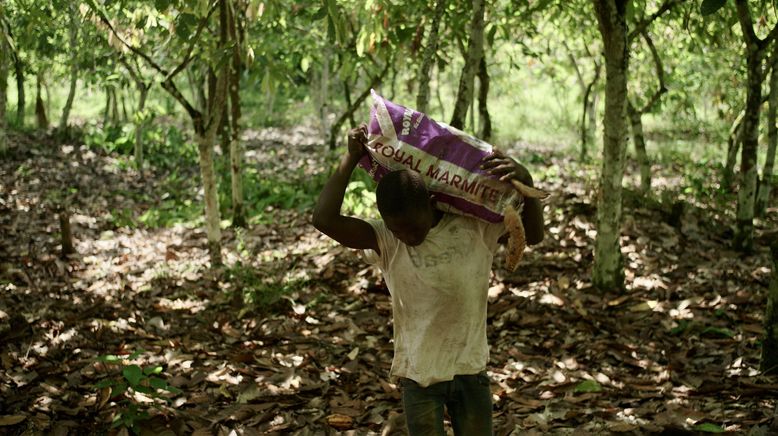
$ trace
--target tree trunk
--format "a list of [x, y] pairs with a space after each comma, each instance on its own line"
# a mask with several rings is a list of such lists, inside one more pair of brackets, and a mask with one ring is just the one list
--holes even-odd
[[417, 78], [419, 85], [419, 89], [416, 101], [416, 110], [425, 113], [429, 110], [430, 90], [430, 77], [431, 71], [437, 52], [439, 36], [439, 29], [447, 3], [447, 0], [437, 0], [432, 21], [427, 44], [424, 51], [423, 60]]
[[76, 90], [78, 75], [77, 51], [78, 37], [78, 25], [77, 18], [80, 14], [75, 10], [74, 3], [71, 3], [69, 30], [69, 37], [71, 56], [70, 85], [68, 95], [61, 117], [59, 125], [59, 130], [63, 132], [67, 130], [70, 112], [72, 108]]
[[[344, 81], [343, 84], [345, 101], [348, 108], [352, 106], [351, 90], [348, 81]], [[357, 124], [355, 119], [353, 115], [353, 113], [349, 114], [349, 122], [350, 120], [352, 126], [356, 126]]]
[[211, 266], [216, 267], [222, 265], [221, 246], [220, 214], [218, 202], [218, 192], [213, 159], [213, 150], [215, 135], [215, 129], [212, 130], [214, 134], [202, 133], [196, 137], [199, 153], [199, 163], [204, 191], [204, 195], [206, 224], [206, 231], [208, 243], [208, 249], [211, 261]]
[[331, 51], [327, 48], [325, 48], [324, 52], [320, 83], [319, 98], [320, 96], [319, 112], [320, 122], [323, 135], [327, 135], [330, 130], [329, 122], [328, 95], [330, 75], [330, 61]]
[[774, 43], [771, 59], [773, 65], [770, 77], [770, 86], [768, 102], [767, 120], [768, 126], [768, 145], [766, 157], [762, 173], [762, 178], [758, 188], [755, 210], [756, 215], [763, 216], [769, 202], [772, 186], [775, 181], [773, 175], [776, 151], [776, 146], [778, 143], [778, 127], [776, 124], [776, 117], [778, 110], [778, 44]]
[[729, 132], [728, 139], [727, 154], [725, 163], [722, 174], [722, 187], [731, 191], [734, 177], [734, 170], [737, 160], [737, 154], [740, 148], [741, 137], [742, 133], [743, 121], [745, 114], [745, 110], [743, 109], [735, 120]]
[[738, 191], [737, 216], [736, 227], [733, 244], [738, 251], [749, 252], [753, 249], [753, 223], [757, 183], [757, 169], [756, 162], [758, 146], [758, 136], [761, 96], [761, 86], [763, 79], [761, 50], [750, 50], [747, 56], [748, 74], [748, 83], [745, 114], [743, 125], [741, 151], [740, 173], [741, 179]]
[[228, 16], [229, 37], [233, 45], [232, 60], [229, 78], [229, 100], [231, 128], [230, 129], [231, 135], [229, 147], [231, 175], [232, 213], [232, 226], [243, 228], [247, 227], [246, 213], [244, 203], [242, 176], [243, 149], [240, 139], [241, 130], [240, 125], [241, 112], [240, 91], [240, 78], [243, 68], [243, 64], [241, 56], [242, 38], [238, 30], [238, 21], [240, 17], [236, 15], [235, 10], [230, 6]]
[[17, 53], [14, 65], [17, 89], [17, 105], [16, 120], [19, 128], [23, 128], [25, 123], [25, 104], [24, 70], [23, 65]]
[[[579, 159], [582, 163], [588, 161], [588, 144], [590, 139], [594, 136], [593, 134], [596, 128], [596, 119], [595, 108], [596, 94], [592, 97], [592, 90], [594, 86], [599, 79], [601, 70], [601, 65], [595, 62], [595, 74], [593, 80], [586, 85], [583, 97], [583, 111], [581, 119], [580, 135], [581, 141], [581, 147]], [[587, 117], [588, 119], [588, 129], [587, 126]]]
[[484, 54], [479, 63], [478, 77], [479, 81], [479, 89], [478, 104], [480, 127], [479, 137], [488, 143], [491, 139], [492, 129], [491, 120], [487, 104], [490, 81]]
[[451, 126], [459, 129], [463, 129], [466, 118], [468, 107], [473, 100], [474, 86], [474, 78], [476, 74], [480, 60], [483, 55], [484, 7], [484, 0], [472, 0], [472, 10], [473, 14], [470, 29], [470, 36], [465, 63], [460, 78], [456, 102], [454, 106], [454, 111], [450, 123]]
[[110, 89], [110, 85], [105, 86], [105, 105], [103, 117], [103, 128], [106, 128], [108, 125], [110, 115], [111, 101], [111, 97], [112, 95]]
[[109, 88], [112, 95], [111, 102], [111, 121], [113, 125], [119, 125], [119, 116], [118, 103], [117, 90], [115, 86]]
[[592, 279], [595, 286], [603, 290], [622, 289], [624, 283], [623, 262], [620, 246], [622, 203], [622, 184], [625, 157], [627, 85], [628, 57], [626, 14], [628, 0], [594, 0], [594, 5], [604, 46], [606, 73], [606, 88], [602, 169], [600, 179], [597, 214], [597, 232]]
[[437, 101], [440, 111], [440, 119], [446, 119], [446, 109], [442, 99], [441, 88], [440, 84], [441, 82], [440, 77], [442, 73], [438, 65], [436, 76], [436, 97]]
[[49, 124], [45, 107], [42, 100], [41, 91], [42, 73], [38, 72], [36, 76], [36, 95], [35, 110], [37, 125], [38, 129], [44, 130], [48, 129], [48, 124]]
[[634, 143], [635, 151], [641, 175], [640, 184], [640, 190], [641, 194], [646, 195], [650, 190], [651, 182], [650, 163], [647, 154], [642, 122], [642, 116], [640, 112], [634, 108], [632, 104], [628, 102], [628, 112], [631, 125], [632, 137]]
[[66, 204], [62, 204], [59, 209], [59, 213], [61, 244], [61, 255], [63, 258], [71, 254], [77, 253], [74, 247], [72, 232], [70, 221], [70, 215]]
[[[6, 133], [7, 129], [6, 114], [7, 95], [9, 70], [9, 49], [4, 36], [0, 35], [0, 155], [5, 154], [7, 150], [7, 138]], [[0, 15], [0, 19], [2, 19], [3, 15]]]
[[143, 173], [143, 137], [146, 121], [146, 117], [144, 113], [145, 106], [149, 89], [149, 86], [142, 82], [137, 82], [137, 85], [139, 93], [139, 99], [137, 109], [135, 116], [136, 127], [135, 130], [135, 148], [134, 150], [135, 162], [140, 172]]
[[764, 324], [765, 330], [765, 338], [762, 344], [762, 350], [760, 368], [763, 373], [771, 375], [778, 374], [778, 236], [775, 236], [771, 242], [772, 264], [772, 277], [767, 297], [766, 311]]

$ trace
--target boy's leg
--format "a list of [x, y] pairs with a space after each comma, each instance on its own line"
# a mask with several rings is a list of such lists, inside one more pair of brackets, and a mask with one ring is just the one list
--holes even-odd
[[448, 385], [453, 382], [443, 382], [431, 385], [425, 388], [421, 387], [415, 382], [409, 379], [401, 378], [402, 396], [404, 410], [409, 436], [445, 436], [444, 425], [444, 407]]
[[446, 403], [452, 422], [454, 434], [458, 436], [489, 436], [493, 435], [492, 420], [492, 407], [490, 385], [490, 380], [485, 373], [470, 375], [455, 376], [451, 401]]

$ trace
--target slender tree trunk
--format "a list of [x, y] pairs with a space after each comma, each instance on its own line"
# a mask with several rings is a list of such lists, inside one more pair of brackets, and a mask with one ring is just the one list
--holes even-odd
[[24, 69], [23, 65], [17, 53], [14, 65], [17, 89], [17, 103], [16, 120], [19, 128], [23, 128], [25, 123], [25, 102]]
[[330, 73], [330, 61], [331, 51], [329, 48], [325, 48], [324, 52], [319, 94], [320, 95], [319, 116], [323, 135], [327, 135], [330, 131], [329, 120], [329, 110], [328, 105], [329, 97], [328, 93], [329, 89]]
[[37, 125], [38, 129], [44, 130], [48, 129], [49, 122], [48, 119], [46, 109], [43, 102], [41, 94], [42, 77], [42, 73], [38, 72], [36, 76], [36, 87], [35, 110]]
[[392, 70], [392, 78], [390, 84], [390, 95], [388, 98], [389, 100], [393, 100], [396, 94], [396, 89], [397, 81], [398, 69], [393, 67]]
[[206, 111], [206, 104], [207, 99], [205, 94], [204, 85], [204, 80], [202, 79], [202, 75], [195, 73], [191, 67], [186, 69], [187, 78], [189, 86], [192, 91], [195, 103], [198, 110], [202, 111]]
[[446, 119], [446, 109], [442, 99], [441, 87], [440, 84], [441, 82], [440, 77], [442, 73], [438, 65], [436, 76], [436, 97], [437, 101], [440, 111], [440, 119]]
[[135, 147], [134, 152], [135, 162], [140, 172], [143, 173], [143, 136], [145, 125], [147, 121], [144, 113], [149, 87], [146, 83], [140, 82], [136, 82], [140, 96], [139, 97], [137, 111], [135, 117], [136, 126], [135, 131]]
[[211, 265], [214, 267], [222, 265], [221, 246], [220, 212], [219, 212], [217, 183], [214, 168], [213, 155], [213, 151], [215, 136], [215, 128], [212, 135], [207, 133], [198, 135], [196, 139], [198, 144], [200, 170], [204, 191], [205, 212], [206, 220], [206, 231], [208, 243], [208, 249], [211, 261]]
[[229, 37], [233, 45], [232, 60], [229, 78], [229, 101], [231, 126], [230, 130], [231, 134], [229, 150], [230, 154], [232, 207], [232, 226], [243, 228], [247, 227], [246, 214], [244, 204], [242, 174], [243, 148], [240, 140], [241, 132], [240, 123], [241, 113], [240, 90], [240, 78], [243, 67], [241, 55], [241, 49], [243, 45], [242, 34], [239, 30], [239, 18], [234, 7], [229, 7], [228, 19]]
[[763, 80], [761, 51], [749, 51], [747, 60], [748, 70], [748, 86], [746, 102], [746, 113], [744, 120], [742, 136], [740, 172], [741, 180], [738, 192], [737, 219], [734, 241], [734, 245], [739, 251], [750, 252], [753, 247], [753, 221], [755, 209], [755, 203], [757, 184], [757, 167], [756, 162], [758, 147], [758, 135], [761, 95], [761, 85]]
[[103, 128], [106, 128], [108, 125], [110, 115], [111, 101], [112, 96], [110, 88], [110, 84], [104, 87], [105, 91], [105, 105], [103, 117]]
[[740, 147], [743, 123], [743, 120], [745, 116], [745, 110], [742, 110], [733, 124], [729, 132], [728, 138], [728, 142], [726, 159], [722, 174], [722, 186], [729, 191], [732, 187], [734, 177], [734, 169], [737, 162], [737, 155]]
[[775, 181], [773, 173], [774, 169], [776, 150], [776, 146], [778, 143], [778, 127], [776, 124], [776, 117], [778, 110], [778, 44], [774, 43], [771, 57], [771, 61], [773, 65], [770, 77], [770, 86], [768, 102], [767, 120], [768, 126], [768, 145], [766, 157], [762, 173], [762, 180], [758, 187], [755, 211], [757, 216], [763, 216], [769, 202], [772, 186]]
[[[63, 258], [71, 254], [77, 253], [74, 247], [71, 225], [70, 222], [70, 215], [68, 209], [68, 205], [62, 204], [59, 208], [59, 213], [61, 244], [61, 255]], [[67, 201], [63, 199], [63, 203]]]
[[762, 350], [760, 368], [765, 374], [778, 374], [778, 236], [774, 236], [771, 242], [772, 265], [772, 277], [767, 297], [766, 311], [764, 320], [765, 334], [765, 338], [762, 344]]
[[[204, 193], [206, 228], [208, 247], [212, 267], [222, 266], [221, 245], [220, 213], [218, 197], [217, 180], [214, 168], [213, 151], [216, 136], [221, 120], [227, 98], [229, 81], [229, 64], [223, 64], [215, 79], [208, 79], [213, 84], [209, 86], [209, 98], [206, 105], [207, 113], [204, 121], [193, 120], [195, 124], [196, 138], [198, 145], [200, 167]], [[227, 5], [226, 0], [220, 0], [220, 48], [223, 49], [227, 43]]]
[[487, 104], [490, 81], [487, 69], [487, 65], [484, 54], [481, 58], [478, 71], [479, 85], [478, 107], [479, 111], [480, 128], [479, 137], [483, 140], [489, 142], [491, 139], [492, 129], [491, 120]]
[[[4, 155], [7, 150], [7, 134], [6, 110], [9, 70], [9, 48], [4, 37], [0, 32], [0, 155]], [[0, 19], [4, 19], [2, 9], [0, 9]]]
[[[351, 107], [352, 105], [351, 90], [348, 81], [344, 81], [343, 83], [345, 102], [346, 100], [347, 107]], [[349, 122], [350, 120], [352, 126], [356, 126], [357, 124], [355, 120], [352, 111], [349, 115]]]
[[628, 112], [631, 125], [632, 137], [634, 144], [637, 159], [639, 166], [641, 178], [640, 181], [640, 192], [644, 195], [650, 191], [651, 183], [650, 163], [647, 154], [642, 122], [642, 117], [641, 112], [634, 108], [632, 104], [628, 102]]
[[418, 73], [417, 79], [419, 83], [419, 88], [416, 101], [416, 109], [420, 112], [426, 113], [429, 109], [430, 91], [430, 81], [431, 71], [437, 52], [439, 36], [439, 29], [447, 3], [447, 0], [437, 0], [431, 25], [427, 44], [424, 51], [422, 63]]
[[603, 290], [623, 288], [624, 279], [622, 255], [620, 249], [621, 220], [622, 210], [622, 185], [625, 157], [627, 85], [628, 57], [626, 14], [628, 0], [594, 0], [594, 5], [604, 45], [606, 74], [606, 94], [604, 124], [603, 158], [598, 199], [597, 220], [597, 232], [592, 280], [594, 285]]
[[454, 106], [454, 111], [450, 122], [450, 126], [460, 129], [464, 128], [468, 107], [473, 100], [474, 86], [474, 78], [476, 74], [480, 60], [483, 55], [484, 5], [484, 0], [472, 0], [472, 10], [473, 14], [470, 29], [470, 36], [465, 63], [460, 78], [456, 102]]
[[126, 104], [126, 92], [125, 94], [124, 89], [122, 86], [121, 90], [120, 95], [122, 114], [122, 120], [124, 123], [128, 122], [128, 114]]
[[[596, 99], [596, 94], [592, 97], [592, 90], [594, 86], [599, 79], [602, 65], [595, 62], [595, 74], [591, 82], [586, 85], [583, 96], [583, 110], [581, 120], [580, 134], [581, 142], [581, 147], [579, 159], [582, 163], [588, 161], [588, 144], [596, 128], [596, 117], [594, 104]], [[588, 120], [588, 128], [587, 125], [587, 118]]]
[[70, 112], [72, 108], [76, 90], [78, 75], [78, 66], [77, 59], [78, 53], [77, 48], [78, 40], [78, 24], [77, 17], [80, 15], [73, 5], [76, 3], [71, 3], [70, 12], [69, 34], [71, 57], [70, 84], [68, 95], [62, 114], [59, 125], [59, 130], [63, 132], [67, 130]]
[[110, 91], [112, 95], [111, 102], [111, 121], [113, 125], [119, 125], [119, 119], [118, 100], [117, 91], [116, 87], [111, 87]]

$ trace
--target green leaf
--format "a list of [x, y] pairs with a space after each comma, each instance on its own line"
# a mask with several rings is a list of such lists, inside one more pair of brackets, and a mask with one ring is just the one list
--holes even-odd
[[310, 66], [310, 58], [306, 56], [302, 58], [300, 66], [303, 72], [307, 72]]
[[701, 15], [705, 16], [710, 15], [716, 13], [720, 9], [726, 4], [726, 0], [703, 0], [700, 9]]
[[726, 328], [710, 327], [706, 327], [701, 333], [701, 335], [709, 334], [729, 338], [735, 337], [735, 333], [730, 330]]
[[158, 374], [162, 372], [162, 367], [158, 365], [154, 366], [148, 366], [143, 369], [143, 372], [145, 375]]
[[155, 3], [155, 8], [160, 12], [165, 12], [168, 8], [170, 5], [170, 0], [155, 0], [154, 5]]
[[597, 381], [593, 380], [584, 380], [576, 386], [574, 391], [577, 393], [587, 393], [600, 392], [603, 390], [601, 385]]
[[325, 6], [323, 6], [317, 10], [312, 17], [312, 20], [315, 21], [321, 20], [327, 16], [327, 10]]
[[122, 373], [125, 378], [131, 386], [136, 387], [140, 382], [143, 377], [143, 373], [141, 369], [138, 365], [129, 365], [123, 369]]
[[715, 433], [724, 433], [725, 431], [722, 427], [716, 424], [710, 423], [704, 423], [694, 426], [695, 430], [704, 432]]
[[128, 360], [133, 360], [140, 356], [141, 354], [145, 352], [145, 350], [141, 349], [139, 349], [130, 354], [130, 355], [128, 358]]
[[95, 387], [100, 389], [111, 386], [114, 384], [114, 381], [110, 379], [104, 379], [95, 384]]
[[156, 377], [151, 377], [150, 379], [149, 377], [149, 382], [152, 387], [156, 389], [167, 389], [168, 385], [166, 381]]
[[127, 390], [127, 386], [126, 384], [122, 382], [118, 382], [115, 386], [112, 387], [111, 396], [113, 398], [117, 397], [121, 395]]
[[116, 363], [121, 361], [122, 359], [119, 357], [115, 355], [103, 355], [97, 357], [97, 360], [101, 362], [112, 363]]

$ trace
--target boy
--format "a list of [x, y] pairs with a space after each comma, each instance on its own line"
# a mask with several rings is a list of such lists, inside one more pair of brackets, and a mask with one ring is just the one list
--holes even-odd
[[[347, 247], [365, 250], [366, 261], [380, 266], [392, 299], [394, 330], [394, 356], [391, 372], [399, 380], [409, 435], [444, 435], [444, 406], [448, 410], [455, 435], [475, 436], [492, 434], [492, 407], [489, 380], [485, 372], [488, 356], [486, 332], [486, 307], [492, 260], [500, 238], [505, 232], [504, 226], [437, 210], [421, 176], [408, 169], [388, 173], [379, 182], [376, 191], [377, 204], [382, 220], [368, 221], [339, 214], [351, 172], [366, 152], [367, 128], [363, 125], [348, 132], [348, 151], [320, 194], [313, 216], [313, 224], [317, 229]], [[496, 151], [482, 162], [482, 169], [508, 182], [512, 177], [531, 187], [532, 179], [528, 171], [514, 160]], [[522, 216], [528, 245], [537, 244], [543, 240], [542, 207], [537, 199], [526, 198]]]

